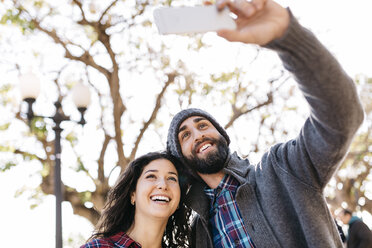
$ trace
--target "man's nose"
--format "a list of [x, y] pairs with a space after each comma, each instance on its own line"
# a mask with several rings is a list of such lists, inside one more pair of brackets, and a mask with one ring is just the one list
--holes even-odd
[[194, 129], [194, 141], [196, 142], [201, 141], [204, 137], [203, 131], [202, 133], [201, 131], [196, 129], [195, 131]]

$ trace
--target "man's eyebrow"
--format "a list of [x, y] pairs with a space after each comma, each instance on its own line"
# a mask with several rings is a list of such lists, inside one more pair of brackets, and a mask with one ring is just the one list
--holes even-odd
[[178, 132], [179, 133], [185, 130], [186, 129], [186, 125], [185, 125], [181, 127]]
[[197, 123], [203, 120], [208, 120], [204, 117], [200, 117], [196, 118], [192, 121], [195, 123]]
[[[197, 123], [203, 120], [208, 120], [204, 117], [198, 117], [192, 120], [194, 121], [192, 122]], [[187, 128], [185, 124], [184, 126], [181, 127], [178, 132], [179, 133], [183, 131]]]

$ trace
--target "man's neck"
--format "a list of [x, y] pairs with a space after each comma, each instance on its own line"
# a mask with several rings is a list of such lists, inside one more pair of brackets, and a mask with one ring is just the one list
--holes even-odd
[[225, 173], [221, 171], [213, 174], [204, 174], [198, 173], [199, 175], [208, 186], [212, 189], [218, 188], [217, 187], [225, 175]]

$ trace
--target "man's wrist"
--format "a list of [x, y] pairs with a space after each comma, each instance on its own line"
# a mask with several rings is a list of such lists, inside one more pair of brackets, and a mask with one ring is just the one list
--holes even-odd
[[282, 20], [279, 24], [278, 32], [276, 36], [275, 36], [273, 40], [280, 39], [285, 36], [286, 33], [290, 24], [290, 19], [291, 19], [289, 10], [287, 9], [283, 9], [283, 15]]

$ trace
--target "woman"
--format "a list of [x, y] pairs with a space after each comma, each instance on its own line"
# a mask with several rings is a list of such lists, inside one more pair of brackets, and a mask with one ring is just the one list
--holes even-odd
[[116, 184], [109, 193], [106, 205], [95, 231], [89, 242], [80, 248], [111, 247], [139, 247], [143, 248], [150, 247], [189, 247], [189, 223], [191, 212], [185, 205], [182, 200], [186, 192], [186, 184], [182, 178], [178, 175], [179, 166], [177, 161], [165, 152], [153, 152], [142, 156], [131, 162], [125, 172], [121, 175]]

